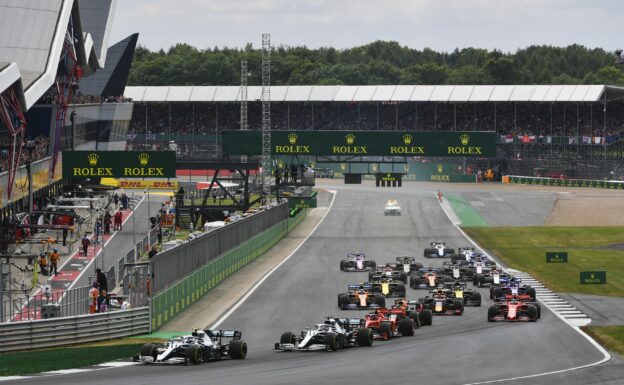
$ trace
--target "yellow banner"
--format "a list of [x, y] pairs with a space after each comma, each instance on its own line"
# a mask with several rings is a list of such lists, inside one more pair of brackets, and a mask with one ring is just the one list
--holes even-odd
[[172, 180], [169, 181], [165, 180], [142, 180], [124, 179], [106, 178], [102, 178], [100, 182], [103, 185], [115, 186], [120, 188], [129, 189], [143, 189], [147, 188], [152, 189], [157, 189], [178, 190], [178, 180]]

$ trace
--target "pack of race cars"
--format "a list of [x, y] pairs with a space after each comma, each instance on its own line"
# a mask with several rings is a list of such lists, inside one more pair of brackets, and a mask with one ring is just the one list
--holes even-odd
[[[346, 292], [338, 294], [337, 303], [339, 310], [365, 310], [370, 311], [361, 318], [328, 316], [321, 322], [296, 334], [290, 331], [283, 333], [274, 345], [275, 350], [286, 351], [335, 351], [351, 347], [370, 347], [374, 340], [388, 340], [402, 336], [414, 336], [420, 327], [432, 325], [434, 315], [461, 316], [467, 306], [481, 307], [483, 298], [478, 288], [489, 288], [489, 297], [493, 302], [487, 309], [488, 322], [503, 321], [537, 321], [541, 316], [541, 306], [536, 300], [535, 289], [525, 284], [518, 278], [503, 271], [489, 258], [470, 247], [457, 248], [457, 253], [443, 242], [433, 242], [423, 251], [426, 258], [451, 258], [439, 267], [425, 266], [409, 256], [396, 257], [394, 261], [380, 265], [362, 252], [349, 253], [346, 258], [340, 261], [340, 270], [344, 272], [366, 272], [369, 279], [365, 282], [348, 284]], [[175, 337], [164, 344], [145, 344], [134, 360], [145, 363], [196, 363], [226, 359], [245, 359], [248, 345], [241, 339], [241, 332], [232, 330], [205, 330], [195, 329], [190, 335]], [[415, 290], [427, 289], [429, 293], [416, 299], [407, 299], [407, 286]], [[392, 304], [388, 306], [387, 299], [391, 299]]]

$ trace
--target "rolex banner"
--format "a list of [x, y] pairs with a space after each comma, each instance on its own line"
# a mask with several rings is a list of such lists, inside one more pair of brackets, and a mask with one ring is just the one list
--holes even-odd
[[[336, 156], [340, 155], [359, 156], [424, 156], [447, 157], [451, 156], [480, 157], [493, 157], [496, 153], [496, 134], [492, 132], [416, 132], [394, 131], [271, 131], [271, 153], [275, 155], [313, 155]], [[226, 131], [222, 133], [224, 155], [262, 155], [262, 142], [261, 131], [250, 131]]]
[[78, 178], [82, 179], [93, 178], [176, 178], [176, 154], [172, 151], [63, 151], [63, 178]]

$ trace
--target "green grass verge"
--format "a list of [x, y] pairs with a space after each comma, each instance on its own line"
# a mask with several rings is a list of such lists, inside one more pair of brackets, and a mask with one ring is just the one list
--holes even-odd
[[130, 357], [135, 354], [139, 353], [143, 343], [132, 341], [132, 343], [117, 344], [109, 345], [85, 345], [73, 347], [17, 352], [13, 352], [0, 354], [0, 376], [5, 376], [24, 375], [57, 370], [79, 368]]
[[462, 226], [471, 227], [479, 227], [488, 226], [487, 222], [480, 215], [463, 197], [455, 195], [446, 195], [446, 198], [450, 204], [453, 210], [460, 220]]
[[[553, 291], [624, 297], [624, 248], [616, 248], [612, 245], [623, 244], [622, 228], [616, 227], [467, 227], [463, 229], [480, 245], [494, 254], [510, 267], [529, 273]], [[580, 285], [579, 271], [602, 270], [607, 271], [607, 285]], [[568, 263], [545, 263], [545, 251], [568, 251]]]
[[581, 328], [602, 345], [612, 351], [619, 353], [620, 355], [624, 355], [624, 326], [589, 326]]

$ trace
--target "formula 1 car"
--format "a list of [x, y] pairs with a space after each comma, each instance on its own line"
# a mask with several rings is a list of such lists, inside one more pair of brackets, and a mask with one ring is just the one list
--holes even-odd
[[429, 268], [422, 268], [415, 272], [410, 277], [410, 287], [413, 289], [432, 289], [437, 287], [443, 284], [444, 280], [443, 269], [438, 268], [427, 267]]
[[536, 300], [536, 290], [528, 285], [523, 285], [520, 279], [513, 277], [509, 278], [503, 278], [498, 285], [494, 285], [490, 288], [491, 294], [491, 299], [504, 299], [514, 297], [525, 299]]
[[[408, 300], [405, 298], [399, 298], [395, 300], [395, 305], [392, 306], [392, 312], [401, 312], [402, 317], [408, 316], [412, 314], [411, 318], [416, 320], [417, 327], [424, 326], [431, 326], [433, 318], [431, 310], [427, 309], [422, 309], [418, 310], [418, 300]], [[416, 318], [413, 317], [416, 314]]]
[[372, 329], [365, 327], [364, 320], [357, 318], [343, 318], [327, 317], [324, 323], [316, 324], [313, 328], [303, 330], [298, 336], [291, 332], [286, 332], [281, 335], [279, 342], [275, 343], [275, 349], [285, 351], [335, 351], [345, 348], [359, 346], [371, 346], [374, 338]]
[[427, 309], [431, 310], [434, 315], [462, 315], [464, 310], [464, 305], [463, 300], [452, 298], [446, 295], [443, 289], [437, 289], [432, 292], [432, 296], [428, 296], [418, 299], [417, 308], [419, 310]]
[[401, 281], [406, 284], [407, 282], [408, 273], [404, 271], [403, 264], [399, 270], [394, 264], [387, 263], [385, 266], [374, 271], [370, 271], [368, 275], [368, 280], [371, 281], [379, 280], [383, 278], [390, 278], [394, 280]]
[[474, 270], [469, 263], [463, 261], [458, 263], [450, 262], [443, 262], [443, 274], [447, 277], [454, 280], [464, 279], [468, 279], [472, 280], [474, 274]]
[[489, 286], [492, 288], [497, 285], [498, 285], [503, 281], [509, 278], [508, 274], [501, 271], [495, 267], [488, 268], [486, 267], [478, 266], [478, 268], [475, 268], [475, 272], [473, 276], [473, 283], [475, 286], [482, 287]]
[[430, 247], [424, 249], [424, 257], [429, 258], [433, 258], [452, 257], [455, 253], [454, 249], [450, 248], [443, 242], [431, 242]]
[[394, 270], [401, 270], [409, 274], [411, 272], [416, 271], [424, 266], [422, 265], [424, 264], [416, 262], [414, 257], [405, 256], [401, 257], [396, 257], [396, 262], [393, 266]]
[[538, 318], [538, 311], [535, 305], [515, 299], [511, 299], [502, 302], [498, 302], [490, 306], [488, 310], [488, 321], [492, 322], [497, 321], [526, 321], [535, 322]]
[[385, 308], [376, 309], [374, 313], [365, 315], [365, 325], [373, 331], [374, 338], [379, 339], [388, 340], [395, 337], [402, 336], [413, 336], [415, 331], [420, 325], [417, 313], [413, 313], [405, 314], [405, 311], [399, 307], [394, 307], [389, 309]]
[[[232, 330], [205, 330], [195, 329], [191, 335], [174, 337], [162, 345], [150, 343], [143, 345], [140, 354], [134, 357], [134, 360], [145, 363], [189, 363], [197, 364], [204, 362], [220, 360], [224, 358], [237, 359], [245, 359], [247, 352], [247, 344], [241, 340], [241, 332]], [[229, 343], [224, 343], [224, 339], [229, 340]]]
[[354, 309], [373, 309], [381, 307], [385, 307], [385, 297], [381, 294], [374, 293], [372, 285], [369, 283], [364, 283], [362, 284], [348, 285], [348, 292], [344, 293], [338, 294], [338, 307], [343, 310]]
[[471, 306], [480, 307], [482, 300], [480, 293], [471, 289], [467, 289], [465, 283], [461, 281], [453, 281], [455, 282], [445, 283], [446, 295], [451, 298], [460, 299], [463, 301], [464, 306]]
[[476, 251], [474, 247], [459, 247], [458, 250], [457, 254], [452, 256], [452, 262], [455, 263], [463, 261], [467, 261], [467, 262], [471, 261], [473, 257], [477, 256], [480, 253], [476, 252]]
[[364, 253], [359, 252], [355, 253], [349, 253], [346, 260], [340, 260], [340, 267], [341, 271], [350, 272], [371, 271], [375, 271], [377, 266], [376, 262], [371, 259], [367, 259]]
[[404, 283], [401, 281], [397, 281], [390, 278], [386, 278], [384, 277], [370, 282], [371, 289], [373, 293], [382, 295], [385, 297], [405, 297], [406, 293], [406, 289]]
[[384, 215], [401, 215], [401, 209], [396, 200], [388, 200], [384, 208]]

